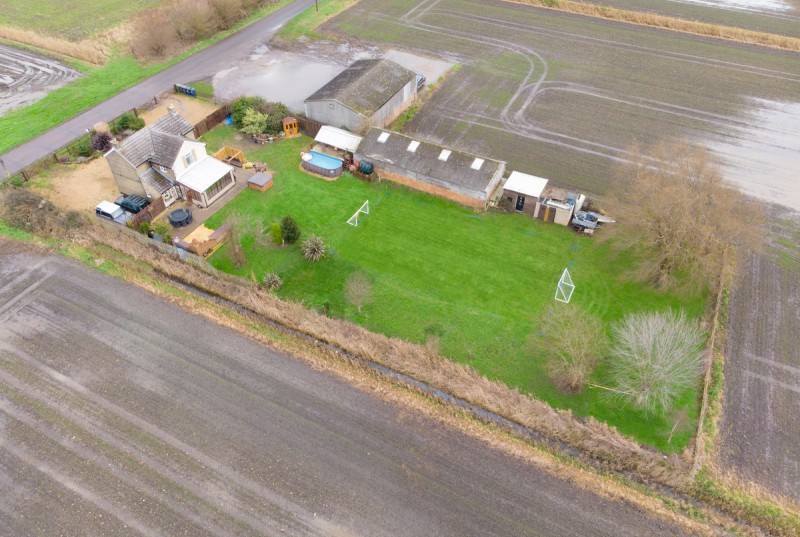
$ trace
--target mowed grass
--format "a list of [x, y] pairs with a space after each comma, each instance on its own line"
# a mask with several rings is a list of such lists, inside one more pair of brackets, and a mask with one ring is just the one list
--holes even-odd
[[124, 22], [137, 13], [143, 10], [165, 2], [167, 0], [89, 0], [38, 0], [33, 7], [31, 0], [4, 0], [0, 12], [0, 25], [5, 25], [19, 27], [72, 40], [78, 40], [95, 35]]
[[[298, 244], [281, 248], [256, 243], [251, 235], [243, 240], [247, 261], [243, 267], [233, 267], [226, 246], [210, 260], [220, 270], [258, 279], [273, 271], [285, 281], [277, 295], [358, 323], [374, 331], [420, 343], [439, 336], [442, 354], [471, 366], [487, 376], [515, 386], [558, 407], [573, 409], [578, 415], [598, 417], [642, 442], [670, 452], [684, 448], [690, 436], [688, 425], [694, 421], [697, 391], [690, 390], [682, 396], [680, 407], [690, 418], [682, 422], [670, 444], [666, 442], [676, 418], [669, 416], [648, 418], [608, 397], [609, 392], [595, 387], [573, 396], [559, 393], [546, 378], [544, 359], [531, 351], [530, 339], [537, 337], [539, 321], [552, 305], [556, 284], [564, 268], [569, 266], [577, 288], [572, 302], [611, 323], [628, 312], [682, 307], [695, 318], [703, 312], [703, 297], [662, 295], [620, 277], [629, 269], [629, 257], [612, 255], [607, 246], [560, 226], [543, 224], [523, 215], [475, 211], [450, 202], [389, 183], [367, 183], [346, 174], [333, 182], [310, 176], [299, 169], [299, 153], [310, 145], [306, 137], [246, 151], [248, 159], [265, 161], [276, 174], [274, 187], [265, 192], [246, 190], [208, 221], [209, 227], [220, 227], [231, 213], [267, 225], [291, 214], [298, 222], [304, 237], [320, 234], [329, 246], [328, 256], [316, 264], [304, 260]], [[348, 276], [361, 271], [372, 281], [374, 300], [360, 313], [346, 300], [343, 288]], [[218, 128], [205, 137], [210, 150], [226, 144], [236, 145], [231, 128]], [[370, 201], [370, 212], [356, 228], [345, 223], [366, 199]], [[607, 366], [600, 366], [592, 382], [608, 386]]]

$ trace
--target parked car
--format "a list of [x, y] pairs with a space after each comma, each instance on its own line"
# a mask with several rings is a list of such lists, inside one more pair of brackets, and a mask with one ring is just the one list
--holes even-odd
[[134, 214], [138, 213], [150, 204], [149, 200], [137, 195], [124, 195], [115, 201], [116, 204], [128, 211]]
[[573, 228], [577, 229], [578, 231], [593, 230], [599, 228], [602, 224], [611, 223], [615, 223], [615, 220], [596, 212], [586, 211], [579, 211], [574, 214], [571, 223]]
[[125, 224], [132, 218], [133, 214], [127, 211], [115, 203], [113, 203], [106, 201], [101, 201], [96, 207], [96, 216], [121, 224]]

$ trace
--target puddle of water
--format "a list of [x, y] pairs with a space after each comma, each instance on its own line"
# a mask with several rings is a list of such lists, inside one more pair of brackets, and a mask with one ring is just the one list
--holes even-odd
[[238, 67], [219, 72], [213, 78], [215, 94], [225, 100], [244, 95], [259, 95], [270, 101], [277, 101], [286, 104], [293, 112], [301, 112], [305, 109], [303, 101], [343, 70], [344, 66], [313, 61], [301, 56], [273, 50], [262, 54], [256, 59], [244, 63]]
[[723, 138], [710, 144], [709, 149], [723, 160], [726, 180], [737, 185], [741, 190], [763, 200], [800, 210], [800, 103], [779, 102], [752, 98], [753, 108], [747, 116], [750, 127], [737, 129]]
[[[330, 59], [331, 62], [316, 60], [304, 55], [278, 50], [271, 50], [264, 46], [254, 49], [247, 60], [240, 62], [238, 66], [216, 73], [213, 79], [215, 94], [220, 98], [226, 100], [245, 95], [259, 95], [270, 101], [284, 102], [293, 112], [303, 112], [304, 100], [345, 69], [346, 65], [355, 60], [380, 56], [380, 51], [374, 48], [356, 48], [347, 43], [315, 43], [308, 45], [307, 51], [313, 51], [315, 58]], [[451, 62], [419, 56], [395, 50], [385, 52], [384, 57], [426, 77], [428, 83], [434, 82], [452, 66]]]
[[676, 0], [682, 3], [696, 4], [716, 8], [741, 11], [758, 12], [785, 12], [794, 10], [794, 7], [788, 2], [784, 0]]

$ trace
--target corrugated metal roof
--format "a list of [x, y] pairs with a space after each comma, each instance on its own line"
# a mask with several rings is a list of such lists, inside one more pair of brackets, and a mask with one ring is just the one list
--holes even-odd
[[[366, 134], [357, 152], [360, 159], [375, 163], [379, 168], [381, 162], [389, 164], [397, 168], [404, 169], [421, 176], [427, 176], [439, 182], [463, 186], [473, 190], [485, 191], [498, 169], [506, 167], [504, 162], [477, 156], [441, 146], [432, 142], [422, 141], [394, 132], [388, 137], [381, 136], [387, 132], [377, 128], [371, 128]], [[416, 141], [420, 142], [413, 153], [408, 150], [410, 143]], [[471, 166], [478, 160], [482, 161], [482, 165], [477, 169]], [[450, 151], [445, 160], [441, 158], [445, 151]]]
[[356, 150], [362, 139], [363, 138], [347, 131], [326, 125], [321, 127], [315, 139], [315, 141], [352, 152]]
[[370, 117], [405, 86], [411, 81], [416, 81], [416, 74], [392, 61], [383, 59], [366, 59], [355, 62], [312, 95], [305, 101], [335, 101], [366, 117]]

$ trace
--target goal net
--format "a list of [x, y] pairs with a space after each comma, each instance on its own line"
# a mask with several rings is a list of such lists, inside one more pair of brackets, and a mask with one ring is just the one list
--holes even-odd
[[369, 199], [362, 204], [362, 205], [355, 214], [348, 219], [347, 223], [354, 226], [358, 226], [359, 218], [363, 215], [369, 215]]
[[558, 283], [555, 295], [555, 300], [566, 303], [570, 302], [575, 286], [569, 273], [568, 268], [565, 268]]

